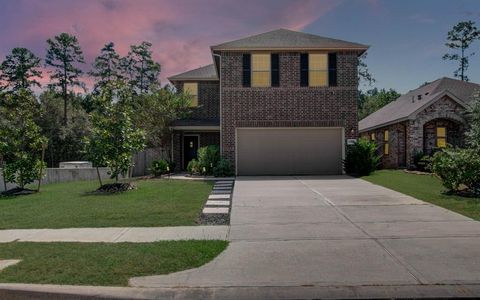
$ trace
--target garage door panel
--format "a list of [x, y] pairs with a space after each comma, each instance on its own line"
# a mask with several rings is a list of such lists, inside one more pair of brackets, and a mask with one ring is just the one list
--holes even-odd
[[342, 128], [331, 128], [287, 129], [283, 128], [253, 129], [239, 128], [237, 131], [237, 166], [239, 175], [266, 175], [319, 174], [341, 174], [342, 170]]

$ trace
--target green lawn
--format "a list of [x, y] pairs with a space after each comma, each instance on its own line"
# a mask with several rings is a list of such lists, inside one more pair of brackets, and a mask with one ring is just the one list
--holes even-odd
[[44, 185], [40, 193], [25, 196], [13, 197], [0, 197], [0, 229], [50, 228], [95, 227], [113, 227], [136, 226], [141, 227], [194, 225], [203, 204], [212, 188], [212, 184], [207, 182], [158, 179], [134, 181], [139, 189], [118, 194], [101, 195], [87, 194], [98, 187], [98, 182], [75, 182]]
[[0, 283], [25, 283], [50, 284], [123, 286], [127, 285], [129, 277], [165, 274], [198, 267], [210, 261], [226, 248], [228, 243], [224, 241], [163, 241], [152, 243], [36, 243], [17, 242], [0, 244], [0, 259], [21, 259], [22, 261], [16, 265], [7, 268], [0, 272]]
[[414, 197], [421, 200], [434, 204], [467, 216], [476, 220], [480, 220], [480, 198], [468, 198], [452, 195], [448, 195], [441, 193], [446, 190], [442, 185], [440, 180], [431, 175], [424, 175], [408, 174], [401, 170], [381, 170], [375, 172], [369, 176], [361, 177], [368, 181], [391, 189]]

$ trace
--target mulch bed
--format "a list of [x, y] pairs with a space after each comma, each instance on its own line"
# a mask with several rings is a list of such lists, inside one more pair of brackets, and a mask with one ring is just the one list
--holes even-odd
[[406, 173], [420, 175], [432, 175], [432, 173], [423, 171], [413, 170], [404, 169], [405, 174]]
[[229, 225], [230, 223], [230, 214], [204, 214], [202, 213], [198, 219], [197, 223], [203, 225]]
[[10, 189], [6, 191], [0, 192], [0, 196], [16, 196], [33, 194], [37, 192], [38, 191], [24, 188], [16, 187], [17, 188]]
[[127, 191], [136, 189], [135, 185], [131, 183], [114, 183], [110, 184], [105, 184], [103, 185], [95, 191], [95, 193], [108, 194], [118, 193], [125, 192]]

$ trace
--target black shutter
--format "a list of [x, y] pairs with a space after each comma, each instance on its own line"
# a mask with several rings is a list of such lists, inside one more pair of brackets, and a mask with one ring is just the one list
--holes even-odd
[[337, 86], [337, 53], [329, 53], [328, 56], [328, 63], [329, 71], [328, 75], [329, 81], [329, 86]]
[[271, 86], [274, 87], [278, 87], [279, 85], [280, 76], [279, 75], [279, 54], [271, 54]]
[[308, 57], [308, 53], [301, 53], [300, 56], [300, 77], [301, 75], [300, 82], [300, 86], [304, 87], [309, 85], [308, 70], [309, 62]]
[[246, 87], [250, 87], [251, 85], [251, 55], [249, 54], [243, 54], [243, 86]]

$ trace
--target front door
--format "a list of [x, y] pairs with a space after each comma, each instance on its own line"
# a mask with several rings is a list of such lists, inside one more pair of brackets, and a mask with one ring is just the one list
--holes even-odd
[[196, 159], [197, 157], [197, 153], [199, 145], [199, 137], [197, 136], [184, 136], [183, 150], [184, 156], [183, 162], [184, 164], [183, 168], [186, 169], [188, 164], [192, 159]]

